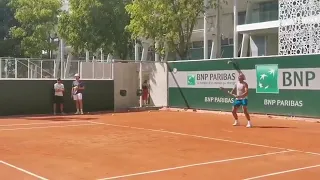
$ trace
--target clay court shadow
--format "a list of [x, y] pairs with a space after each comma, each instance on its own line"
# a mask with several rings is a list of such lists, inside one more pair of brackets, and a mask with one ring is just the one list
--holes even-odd
[[290, 129], [295, 128], [297, 127], [291, 127], [277, 126], [253, 126], [253, 128], [269, 129], [288, 129], [286, 128]]
[[78, 120], [76, 121], [83, 120], [94, 120], [99, 118], [80, 117], [73, 117], [57, 116], [53, 116], [51, 117], [26, 117], [22, 119], [29, 120], [41, 120], [56, 121], [69, 121]]

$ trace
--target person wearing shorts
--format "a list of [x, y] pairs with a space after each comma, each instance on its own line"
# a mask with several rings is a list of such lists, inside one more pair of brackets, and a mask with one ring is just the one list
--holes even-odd
[[83, 99], [82, 94], [83, 96], [84, 85], [80, 78], [79, 74], [75, 74], [75, 79], [76, 79], [72, 84], [72, 88], [71, 92], [72, 92], [71, 96], [73, 99], [76, 105], [76, 108], [77, 110], [75, 114], [83, 114]]
[[238, 118], [237, 112], [240, 106], [242, 106], [243, 112], [245, 115], [248, 122], [246, 127], [249, 128], [253, 127], [252, 126], [249, 113], [248, 112], [247, 106], [248, 104], [248, 85], [245, 81], [244, 82], [245, 78], [244, 74], [240, 73], [238, 77], [238, 81], [236, 82], [235, 86], [231, 92], [231, 93], [236, 95], [236, 97], [233, 104], [232, 113], [235, 121], [233, 125], [236, 126], [240, 125]]
[[64, 97], [63, 99], [64, 93], [64, 85], [61, 80], [60, 77], [58, 80], [57, 78], [57, 82], [54, 85], [54, 103], [53, 107], [54, 115], [56, 115], [56, 111], [57, 105], [58, 103], [60, 107], [60, 109], [61, 114], [64, 114], [63, 107], [64, 109]]

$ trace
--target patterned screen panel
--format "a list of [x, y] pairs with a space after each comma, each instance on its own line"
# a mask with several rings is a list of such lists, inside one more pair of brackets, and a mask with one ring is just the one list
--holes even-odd
[[279, 55], [288, 55], [309, 54], [313, 54], [320, 53], [320, 0], [279, 0], [279, 19], [280, 23], [279, 30]]

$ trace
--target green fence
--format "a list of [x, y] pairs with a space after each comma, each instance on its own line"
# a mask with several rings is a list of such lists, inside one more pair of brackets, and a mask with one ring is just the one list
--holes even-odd
[[[1, 116], [6, 115], [15, 115], [38, 114], [50, 114], [54, 111], [52, 110], [53, 104], [53, 84], [56, 82], [53, 80], [0, 80], [0, 108], [1, 106], [0, 114]], [[86, 112], [101, 111], [114, 110], [114, 80], [84, 80], [85, 90], [83, 94], [84, 110]], [[71, 98], [71, 88], [72, 80], [66, 80], [62, 83], [64, 83], [66, 91], [64, 96], [65, 104], [65, 112], [75, 112], [75, 106], [73, 101]]]
[[[249, 87], [249, 108], [251, 112], [267, 114], [318, 117], [320, 116], [320, 109], [318, 104], [320, 101], [320, 55], [306, 55], [302, 56], [271, 57], [257, 58], [243, 58], [235, 60], [246, 77]], [[231, 58], [222, 60], [190, 61], [168, 62], [169, 72], [168, 82], [169, 88], [169, 106], [173, 107], [202, 109], [230, 111], [233, 99], [222, 92], [217, 88], [222, 87], [233, 89], [238, 74], [230, 62]]]

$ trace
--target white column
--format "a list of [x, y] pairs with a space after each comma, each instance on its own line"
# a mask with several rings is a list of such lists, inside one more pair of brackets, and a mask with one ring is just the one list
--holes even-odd
[[139, 61], [139, 45], [136, 41], [135, 46], [135, 61]]
[[88, 50], [86, 50], [86, 62], [89, 62], [90, 58], [90, 54]]
[[239, 0], [234, 0], [233, 10], [234, 14], [234, 38], [233, 36], [234, 42], [233, 56], [234, 58], [238, 57], [238, 34], [237, 29], [238, 21], [238, 17], [237, 2]]
[[147, 60], [148, 50], [150, 45], [148, 45], [150, 44], [146, 42], [142, 42], [143, 49], [142, 54], [141, 61], [146, 61]]
[[160, 54], [158, 52], [159, 47], [160, 49], [160, 45], [158, 41], [156, 41], [155, 46], [155, 61], [158, 62], [160, 61]]
[[215, 48], [216, 44], [213, 38], [212, 44], [210, 56], [210, 59], [215, 59], [216, 57]]
[[61, 66], [60, 64], [61, 68], [61, 76], [59, 77], [64, 78], [64, 46], [65, 48], [64, 44], [64, 40], [62, 38], [60, 41], [60, 46], [61, 50], [60, 48], [61, 54], [60, 53], [61, 57]]
[[104, 55], [102, 47], [100, 50], [101, 62], [105, 61], [104, 60]]
[[207, 25], [207, 12], [208, 0], [204, 0], [204, 5], [205, 9], [204, 16], [203, 22], [204, 20], [204, 24], [203, 28], [204, 28], [203, 34], [204, 38], [203, 37], [204, 45], [204, 59], [208, 59], [208, 45], [207, 30], [208, 32]]
[[[241, 53], [240, 57], [246, 57], [248, 53], [249, 47], [249, 35], [250, 34], [247, 33], [243, 34], [243, 35], [241, 47]], [[247, 6], [246, 11], [245, 22], [246, 24], [249, 23], [252, 7], [252, 4], [249, 0], [247, 3]]]
[[221, 58], [221, 40], [220, 23], [220, 0], [217, 0], [216, 16], [215, 29], [216, 29], [215, 38], [214, 49], [215, 55], [216, 57], [214, 58]]
[[66, 65], [64, 76], [64, 79], [69, 78], [69, 76], [71, 64], [73, 57], [72, 53], [70, 52], [68, 52], [67, 60]]

